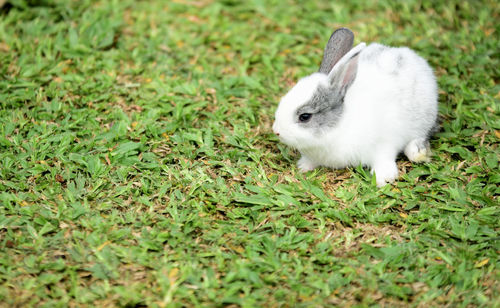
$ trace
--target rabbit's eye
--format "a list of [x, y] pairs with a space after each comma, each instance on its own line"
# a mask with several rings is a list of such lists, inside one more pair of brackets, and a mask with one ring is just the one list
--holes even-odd
[[304, 113], [299, 115], [299, 121], [303, 123], [307, 122], [311, 119], [312, 115], [311, 113]]

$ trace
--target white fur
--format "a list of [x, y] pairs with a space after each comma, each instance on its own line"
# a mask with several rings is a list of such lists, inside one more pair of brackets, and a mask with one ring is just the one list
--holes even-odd
[[[328, 85], [328, 75], [315, 73], [300, 80], [281, 100], [275, 115], [274, 131], [284, 143], [299, 150], [303, 157], [299, 161], [299, 168], [303, 171], [309, 171], [318, 166], [341, 168], [362, 164], [369, 167], [376, 174], [378, 187], [394, 181], [399, 174], [395, 160], [397, 155], [406, 148], [406, 153], [412, 161], [425, 161], [428, 153], [414, 146], [416, 139], [427, 138], [428, 133], [435, 124], [437, 113], [437, 84], [432, 70], [425, 60], [408, 48], [392, 48], [373, 43], [364, 48], [360, 53], [356, 78], [345, 95], [343, 112], [339, 122], [332, 128], [327, 128], [319, 133], [302, 128], [296, 120], [296, 110], [310, 99], [319, 84]], [[339, 66], [335, 65], [332, 72]], [[398, 60], [403, 64], [398, 66]], [[343, 57], [338, 64], [347, 57]]]

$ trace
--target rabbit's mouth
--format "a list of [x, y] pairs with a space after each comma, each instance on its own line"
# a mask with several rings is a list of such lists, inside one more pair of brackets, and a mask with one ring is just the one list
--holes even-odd
[[278, 138], [280, 142], [285, 144], [289, 146], [291, 146], [289, 140], [285, 136], [284, 137], [282, 133], [275, 131], [274, 132], [274, 133]]
[[301, 148], [300, 147], [300, 143], [294, 138], [288, 138], [284, 136], [280, 135], [278, 137], [280, 141], [281, 142], [286, 145], [295, 149]]

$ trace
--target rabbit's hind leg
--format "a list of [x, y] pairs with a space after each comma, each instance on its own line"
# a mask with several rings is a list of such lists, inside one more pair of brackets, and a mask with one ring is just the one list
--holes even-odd
[[405, 155], [407, 156], [410, 161], [419, 163], [420, 162], [429, 162], [431, 153], [429, 141], [424, 138], [418, 138], [409, 142], [406, 146], [404, 150]]

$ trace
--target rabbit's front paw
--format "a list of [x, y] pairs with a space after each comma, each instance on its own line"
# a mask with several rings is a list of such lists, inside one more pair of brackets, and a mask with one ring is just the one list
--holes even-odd
[[300, 172], [307, 172], [312, 170], [316, 168], [317, 166], [314, 162], [310, 161], [307, 157], [303, 156], [299, 159], [299, 160], [297, 164], [298, 167]]
[[381, 162], [375, 165], [373, 169], [372, 168], [372, 173], [375, 173], [377, 187], [381, 187], [387, 184], [387, 183], [391, 183], [395, 181], [395, 180], [398, 176], [398, 169], [396, 164], [395, 161], [384, 161], [386, 162]]

